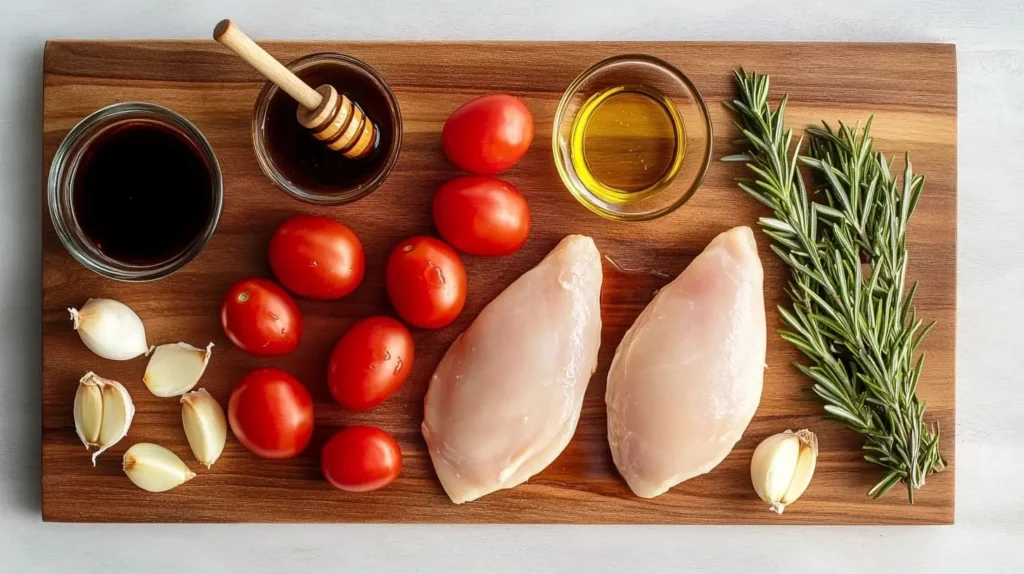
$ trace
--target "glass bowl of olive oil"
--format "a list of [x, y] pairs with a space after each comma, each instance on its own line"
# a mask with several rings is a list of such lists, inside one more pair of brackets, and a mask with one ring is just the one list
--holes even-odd
[[555, 115], [552, 144], [555, 162], [562, 181], [577, 200], [590, 210], [608, 219], [624, 221], [650, 220], [669, 213], [684, 204], [700, 186], [711, 162], [713, 141], [712, 125], [706, 103], [698, 90], [687, 76], [665, 61], [649, 55], [627, 54], [608, 58], [588, 68], [571, 83], [562, 97]]

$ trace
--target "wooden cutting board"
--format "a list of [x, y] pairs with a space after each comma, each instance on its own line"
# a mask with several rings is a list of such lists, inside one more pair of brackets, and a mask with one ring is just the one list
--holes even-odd
[[[118, 101], [143, 100], [168, 106], [192, 120], [211, 141], [223, 168], [226, 199], [218, 231], [199, 257], [171, 277], [153, 283], [125, 284], [103, 279], [77, 264], [60, 246], [43, 202], [43, 341], [42, 516], [53, 521], [633, 523], [894, 524], [952, 523], [954, 514], [956, 243], [956, 56], [952, 45], [701, 43], [400, 43], [268, 42], [268, 50], [283, 62], [317, 51], [340, 51], [363, 59], [381, 71], [398, 95], [406, 129], [398, 166], [380, 190], [351, 205], [326, 209], [303, 204], [278, 191], [259, 170], [250, 142], [250, 108], [263, 81], [221, 46], [205, 41], [86, 42], [58, 41], [45, 46], [44, 169], [71, 126], [96, 109]], [[951, 463], [947, 472], [930, 478], [912, 507], [900, 487], [878, 502], [864, 496], [879, 472], [861, 459], [859, 436], [821, 418], [822, 407], [801, 390], [807, 382], [790, 365], [799, 355], [776, 335], [788, 272], [757, 233], [766, 279], [769, 341], [764, 393], [755, 418], [730, 456], [709, 474], [690, 480], [653, 501], [636, 498], [616, 474], [606, 440], [604, 393], [607, 370], [617, 342], [665, 279], [622, 275], [606, 264], [601, 352], [574, 439], [551, 466], [525, 484], [458, 507], [449, 502], [435, 476], [419, 430], [426, 384], [441, 355], [484, 305], [570, 232], [592, 235], [601, 251], [624, 265], [679, 273], [716, 233], [736, 225], [753, 225], [764, 210], [733, 184], [744, 168], [716, 160], [732, 152], [737, 132], [721, 102], [734, 96], [732, 70], [739, 66], [771, 74], [774, 100], [789, 92], [788, 124], [798, 129], [821, 120], [855, 122], [872, 115], [876, 148], [900, 156], [909, 149], [916, 170], [928, 179], [910, 230], [911, 278], [919, 281], [918, 316], [938, 322], [921, 347], [928, 357], [919, 392], [942, 431], [942, 451]], [[503, 175], [528, 197], [534, 220], [532, 235], [522, 251], [502, 259], [465, 257], [471, 292], [460, 320], [440, 331], [415, 331], [417, 355], [413, 376], [395, 397], [368, 413], [349, 413], [332, 402], [325, 386], [326, 361], [335, 341], [355, 319], [390, 311], [383, 287], [383, 263], [391, 247], [406, 236], [431, 232], [430, 201], [439, 184], [458, 173], [443, 157], [438, 134], [447, 116], [469, 98], [497, 90], [522, 97], [536, 116], [536, 139], [523, 162]], [[558, 179], [549, 146], [554, 111], [563, 90], [580, 71], [604, 57], [630, 51], [662, 57], [688, 73], [707, 99], [715, 128], [715, 159], [702, 188], [684, 208], [652, 223], [618, 223], [602, 220], [576, 203]], [[274, 366], [289, 370], [308, 386], [316, 403], [316, 431], [307, 452], [287, 462], [259, 460], [231, 437], [221, 458], [209, 472], [195, 462], [182, 431], [178, 401], [150, 396], [141, 382], [146, 359], [112, 363], [89, 353], [72, 330], [66, 309], [91, 297], [114, 297], [133, 307], [145, 322], [151, 343], [217, 344], [201, 385], [225, 405], [233, 384], [250, 368]], [[343, 220], [363, 239], [368, 263], [365, 281], [353, 296], [334, 302], [299, 301], [305, 322], [304, 339], [295, 354], [278, 358], [249, 357], [225, 339], [218, 322], [219, 301], [230, 284], [247, 275], [269, 276], [264, 248], [279, 222], [301, 211]], [[393, 433], [403, 448], [402, 477], [382, 491], [356, 495], [333, 490], [320, 478], [319, 449], [338, 428], [357, 423], [375, 424]], [[821, 451], [816, 475], [807, 493], [781, 517], [770, 513], [751, 488], [748, 467], [753, 447], [770, 433], [807, 427], [818, 433]], [[87, 369], [127, 384], [138, 410], [128, 437], [92, 465], [73, 428], [72, 404], [78, 380]], [[137, 441], [159, 442], [177, 452], [200, 476], [173, 491], [154, 495], [135, 488], [121, 471], [121, 453]]]

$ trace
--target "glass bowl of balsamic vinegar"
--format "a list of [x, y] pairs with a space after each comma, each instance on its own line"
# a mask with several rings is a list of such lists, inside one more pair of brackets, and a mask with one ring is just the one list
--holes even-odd
[[126, 102], [99, 109], [76, 125], [58, 148], [49, 172], [48, 203], [52, 222], [64, 247], [85, 267], [108, 278], [125, 281], [148, 281], [164, 277], [183, 267], [201, 251], [215, 231], [223, 206], [223, 184], [220, 166], [208, 141], [191, 122], [169, 109], [150, 103]]

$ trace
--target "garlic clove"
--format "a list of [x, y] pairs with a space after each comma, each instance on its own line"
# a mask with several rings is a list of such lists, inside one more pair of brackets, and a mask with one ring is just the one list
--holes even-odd
[[212, 351], [213, 343], [209, 343], [205, 350], [181, 342], [174, 344], [167, 344], [156, 347], [151, 356], [144, 375], [143, 381], [149, 390], [158, 397], [169, 397], [181, 395], [189, 391], [197, 384], [209, 362]]
[[135, 408], [129, 393], [119, 382], [100, 377], [89, 371], [81, 378], [76, 396], [74, 408], [76, 431], [87, 448], [98, 447], [91, 457], [94, 467], [99, 456], [122, 439], [127, 433], [135, 413]]
[[818, 452], [816, 435], [805, 429], [795, 432], [789, 430], [769, 437], [760, 443], [755, 449], [751, 463], [751, 479], [755, 490], [760, 498], [769, 504], [772, 511], [782, 514], [786, 506], [796, 501], [803, 493], [809, 484], [814, 472]]
[[196, 476], [176, 454], [162, 446], [151, 443], [137, 443], [126, 451], [123, 460], [123, 470], [131, 481], [137, 486], [150, 492], [162, 492], [173, 489]]
[[816, 459], [818, 455], [818, 445], [816, 435], [808, 430], [804, 429], [795, 433], [799, 438], [801, 446], [801, 453], [792, 480], [781, 501], [784, 506], [790, 504], [795, 501], [802, 495], [809, 485], [816, 467]]
[[776, 435], [775, 440], [769, 443], [773, 450], [767, 471], [762, 480], [764, 484], [763, 492], [769, 501], [780, 501], [793, 479], [799, 459], [800, 453], [799, 439], [791, 435]]
[[98, 446], [99, 442], [102, 419], [103, 402], [101, 386], [91, 380], [84, 378], [80, 382], [74, 403], [74, 417], [77, 434], [87, 449]]
[[182, 421], [186, 436], [193, 453], [198, 461], [209, 469], [219, 457], [223, 451], [226, 441], [227, 425], [223, 409], [216, 400], [204, 388], [188, 393], [181, 397], [182, 409]]
[[80, 310], [69, 308], [74, 327], [84, 344], [92, 351], [101, 357], [112, 360], [128, 360], [146, 353], [148, 349], [143, 323], [136, 313], [129, 307], [115, 300], [94, 298], [88, 300]]
[[99, 456], [126, 436], [134, 416], [135, 410], [133, 402], [125, 387], [116, 381], [106, 380], [102, 390], [103, 406], [98, 449], [92, 456], [93, 465], [96, 466], [96, 461]]

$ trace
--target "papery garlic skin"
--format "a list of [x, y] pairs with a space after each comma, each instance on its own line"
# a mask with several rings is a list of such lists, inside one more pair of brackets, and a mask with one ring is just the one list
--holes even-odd
[[808, 430], [804, 429], [794, 432], [790, 430], [768, 437], [756, 447], [751, 462], [751, 478], [753, 486], [759, 497], [770, 505], [770, 510], [782, 515], [786, 506], [793, 503], [801, 496], [808, 486], [815, 470], [818, 447], [816, 436]]
[[160, 345], [152, 353], [142, 381], [154, 395], [160, 397], [170, 397], [182, 395], [190, 390], [198, 383], [208, 364], [212, 353], [213, 343], [209, 343], [205, 349], [201, 349], [180, 341], [179, 343]]
[[130, 307], [112, 299], [93, 298], [88, 300], [80, 310], [69, 308], [74, 327], [84, 344], [93, 352], [103, 358], [113, 360], [129, 360], [144, 354], [148, 351], [144, 326], [140, 318]]
[[127, 450], [123, 458], [123, 470], [131, 481], [137, 486], [150, 492], [162, 492], [170, 490], [190, 480], [196, 476], [175, 453], [159, 445], [151, 443], [137, 443]]
[[89, 371], [81, 378], [75, 400], [74, 409], [76, 432], [87, 448], [98, 447], [92, 456], [93, 466], [101, 454], [121, 440], [127, 434], [135, 413], [135, 408], [130, 395], [124, 386], [118, 382], [100, 377]]
[[218, 402], [205, 389], [201, 388], [199, 390], [187, 393], [181, 397], [182, 409], [182, 421], [186, 436], [193, 453], [198, 461], [209, 469], [222, 453], [226, 442], [227, 424], [224, 412]]

